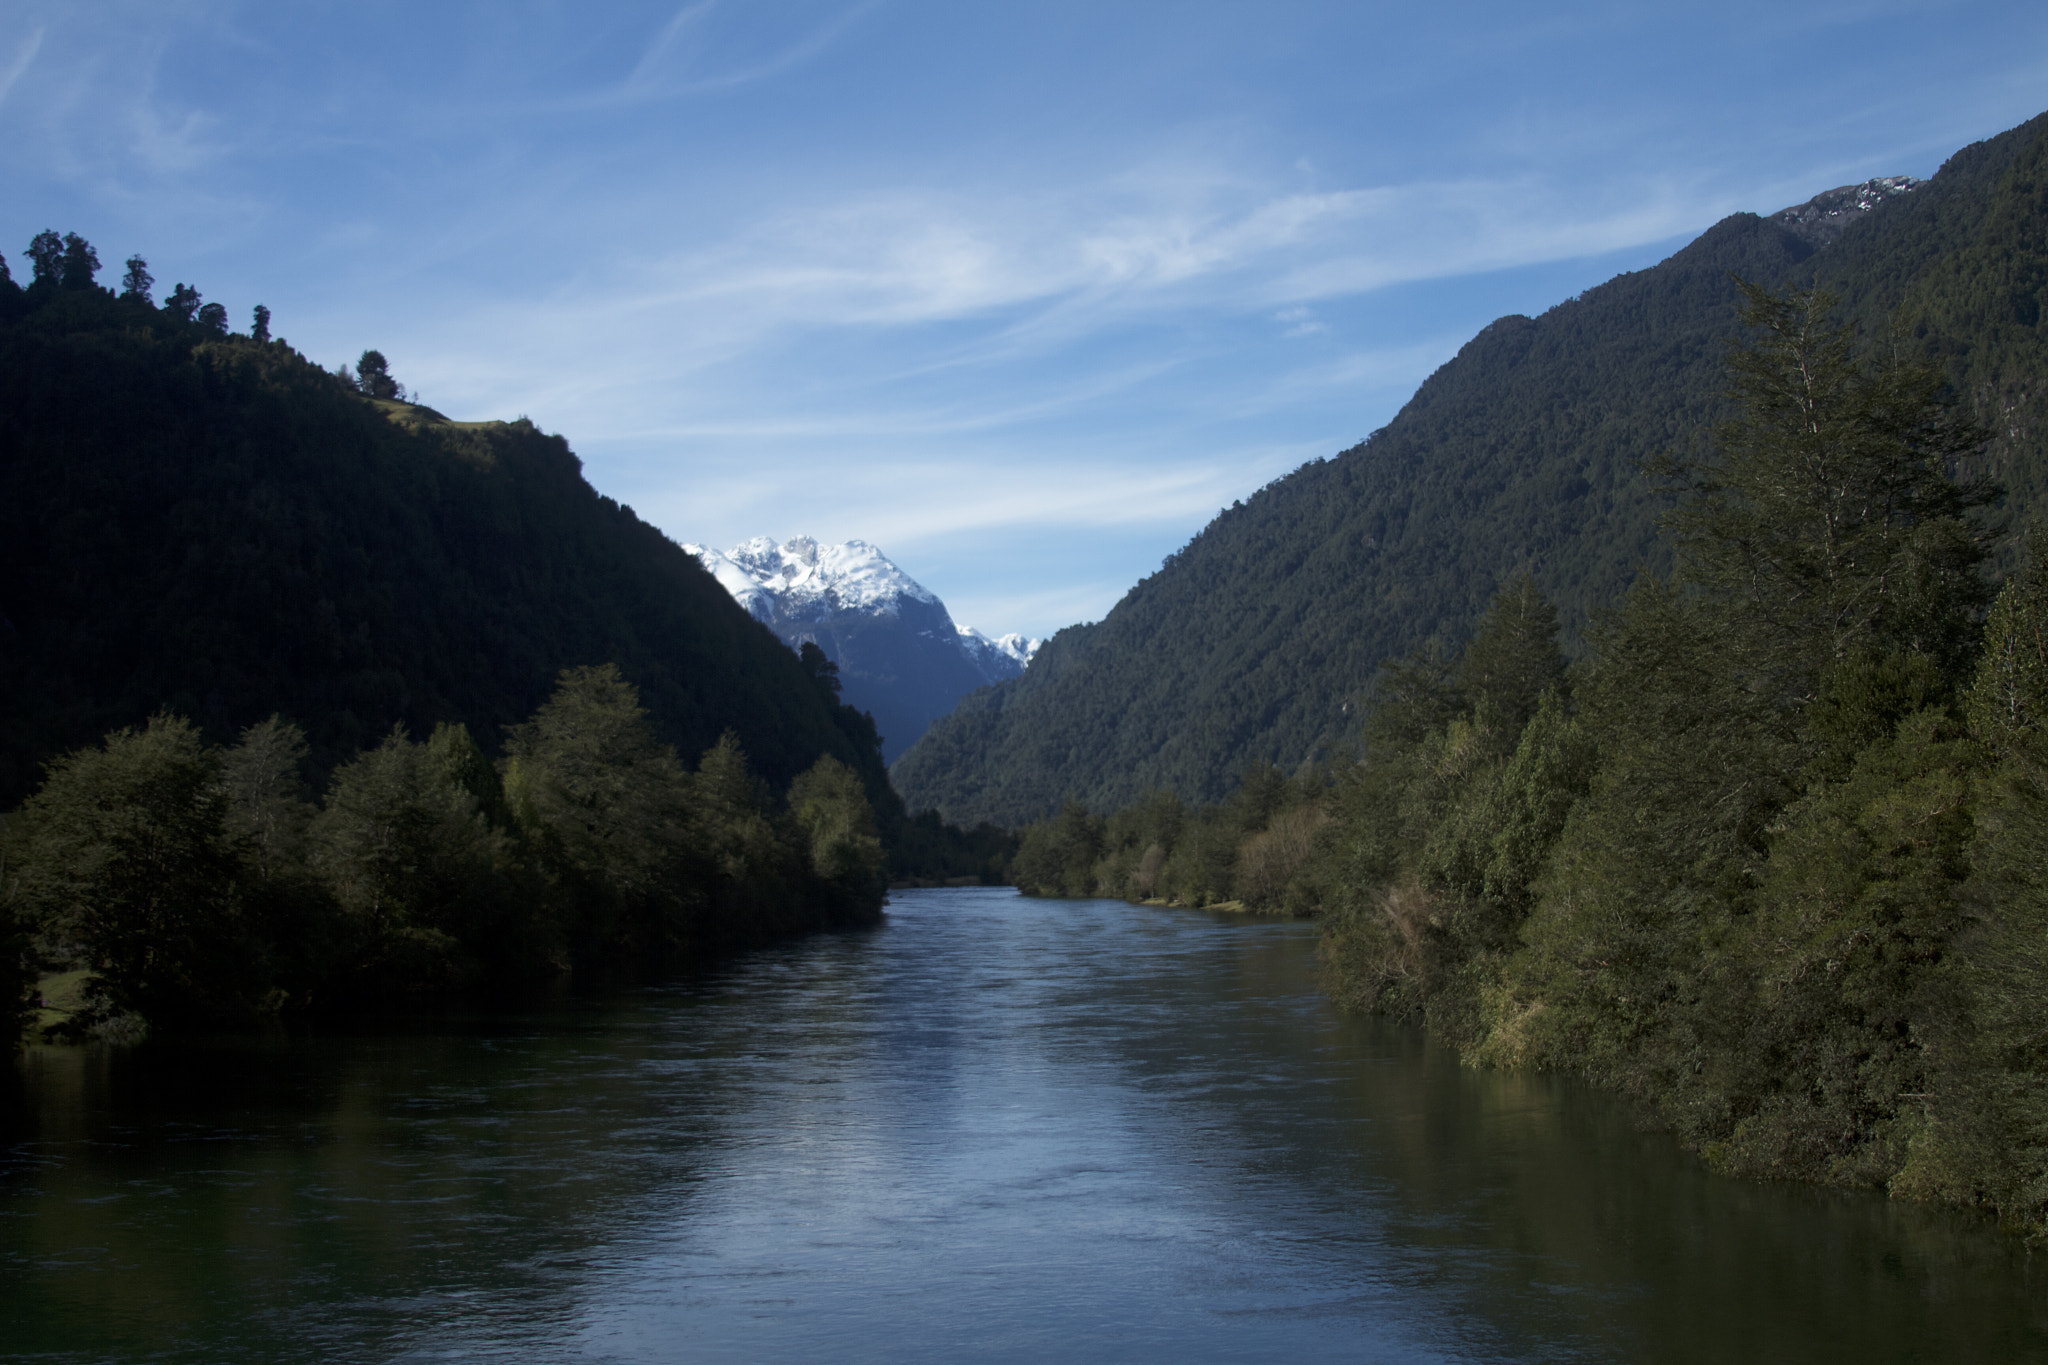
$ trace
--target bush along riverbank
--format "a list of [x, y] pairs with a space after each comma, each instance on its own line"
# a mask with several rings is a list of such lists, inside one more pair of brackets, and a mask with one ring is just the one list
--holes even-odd
[[295, 726], [275, 718], [248, 728], [232, 747], [214, 747], [185, 719], [165, 714], [53, 762], [43, 786], [8, 819], [0, 849], [11, 1023], [34, 1016], [41, 977], [62, 1009], [38, 1019], [33, 1035], [80, 1038], [249, 1027], [283, 1015], [351, 1012], [394, 1001], [526, 987], [576, 972], [643, 978], [782, 935], [878, 921], [886, 882], [882, 844], [858, 773], [826, 754], [777, 797], [755, 774], [729, 732], [690, 770], [655, 735], [634, 687], [609, 665], [566, 670], [552, 697], [508, 735], [503, 759], [493, 765], [463, 726], [442, 724], [421, 741], [399, 729], [337, 768], [317, 805], [301, 785], [307, 744]]
[[[1345, 1005], [1420, 1020], [1479, 1065], [1571, 1071], [1632, 1094], [1721, 1171], [1861, 1187], [1983, 1208], [2039, 1237], [2048, 1229], [2048, 868], [2048, 544], [1993, 596], [1981, 571], [1993, 541], [1983, 517], [1996, 492], [1966, 474], [1984, 436], [1954, 414], [1937, 371], [1901, 360], [1898, 339], [1866, 350], [1830, 319], [1826, 294], [1746, 290], [1749, 340], [1730, 360], [1737, 417], [1714, 433], [1711, 454], [1652, 463], [1686, 490], [1665, 528], [1678, 566], [1669, 578], [1646, 577], [1600, 624], [1587, 656], [1567, 670], [1556, 643], [1556, 615], [1528, 576], [1505, 586], [1462, 651], [1429, 649], [1383, 671], [1367, 709], [1359, 758], [1286, 785], [1293, 827], [1313, 827], [1274, 901], [1318, 908], [1329, 988]], [[1017, 870], [1041, 868], [1040, 888], [1117, 890], [1099, 875], [1110, 832], [1144, 824], [1144, 804], [1098, 821], [1075, 808], [1027, 833]], [[1079, 870], [1087, 828], [1097, 830], [1097, 861]]]

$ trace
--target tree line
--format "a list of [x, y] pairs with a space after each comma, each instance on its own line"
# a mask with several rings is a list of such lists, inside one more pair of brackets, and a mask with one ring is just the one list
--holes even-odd
[[317, 802], [303, 784], [307, 747], [300, 729], [276, 716], [247, 728], [233, 745], [210, 745], [187, 719], [164, 713], [53, 762], [43, 785], [0, 830], [0, 926], [9, 938], [7, 997], [17, 1023], [33, 1012], [35, 978], [42, 972], [84, 971], [83, 1007], [54, 1027], [56, 1037], [131, 1037], [145, 1031], [238, 1028], [281, 1016], [346, 1012], [386, 1001], [536, 985], [575, 971], [643, 977], [784, 934], [877, 921], [886, 887], [884, 853], [859, 775], [827, 753], [778, 795], [756, 776], [730, 731], [690, 769], [656, 736], [634, 687], [609, 665], [565, 670], [552, 697], [506, 736], [503, 759], [491, 763], [462, 724], [441, 724], [422, 740], [399, 728], [337, 768]]
[[1648, 575], [1592, 628], [1586, 656], [1567, 667], [1554, 607], [1526, 574], [1505, 583], [1462, 650], [1428, 647], [1383, 670], [1366, 707], [1355, 757], [1298, 775], [1256, 774], [1230, 803], [1198, 818], [1158, 796], [1102, 818], [1073, 806], [1028, 831], [1016, 864], [1020, 883], [1041, 893], [1221, 897], [1319, 911], [1327, 985], [1346, 1005], [1422, 1021], [1476, 1064], [1575, 1072], [1632, 1094], [1720, 1170], [1866, 1187], [1995, 1210], [2011, 1223], [2048, 1236], [2048, 1047], [2038, 1022], [2048, 991], [2048, 541], [1993, 596], [1984, 571], [1998, 539], [1987, 517], [1999, 490], [1960, 474], [1987, 434], [1959, 414], [1941, 374], [1892, 337], [1864, 348], [1825, 292], [1744, 287], [1746, 339], [1727, 366], [1732, 412], [1705, 455], [1647, 462], [1682, 493], [1663, 525], [1673, 569]]
[[[34, 235], [25, 254], [31, 268], [30, 288], [85, 290], [95, 289], [101, 265], [97, 250], [80, 235], [47, 229]], [[340, 386], [376, 399], [415, 403], [418, 399], [390, 374], [388, 358], [374, 348], [363, 351], [354, 368], [340, 364], [333, 373]], [[160, 307], [166, 316], [216, 337], [231, 335], [227, 307], [217, 302], [204, 302], [198, 287], [179, 281]], [[145, 258], [137, 254], [126, 259], [117, 299], [157, 309], [153, 292], [156, 282]], [[248, 338], [258, 343], [271, 343], [271, 310], [261, 303], [254, 305]], [[0, 255], [0, 287], [14, 283], [4, 255]]]

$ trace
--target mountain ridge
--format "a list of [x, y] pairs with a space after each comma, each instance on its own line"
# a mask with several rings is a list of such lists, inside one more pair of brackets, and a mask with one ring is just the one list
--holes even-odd
[[[1503, 580], [1527, 568], [1559, 607], [1567, 648], [1578, 648], [1595, 611], [1615, 600], [1640, 568], [1665, 566], [1654, 528], [1671, 495], [1637, 466], [1660, 449], [1695, 449], [1726, 413], [1721, 365], [1738, 303], [1732, 276], [1771, 284], [1814, 277], [1843, 295], [1843, 315], [1872, 331], [1903, 305], [1918, 312], [1909, 341], [1946, 361], [1974, 412], [2010, 414], [1980, 471], [2005, 481], [2021, 509], [2044, 501], [2043, 386], [2025, 376], [2048, 372], [2033, 325], [2047, 278], [2036, 233], [2047, 218], [2039, 120], [1956, 152], [1930, 181], [1891, 176], [1830, 191], [1775, 215], [1731, 214], [1656, 266], [1619, 276], [1532, 317], [1508, 315], [1486, 326], [1422, 384], [1389, 425], [1338, 456], [1312, 461], [1224, 511], [1096, 623], [1056, 632], [1021, 678], [970, 696], [891, 766], [911, 808], [933, 806], [951, 819], [1026, 823], [1074, 797], [1099, 810], [1125, 805], [1155, 786], [1204, 802], [1227, 796], [1246, 761], [1274, 761], [1290, 769], [1335, 751], [1382, 662], [1430, 644], [1456, 645]], [[1942, 291], [1941, 271], [1969, 271]]]

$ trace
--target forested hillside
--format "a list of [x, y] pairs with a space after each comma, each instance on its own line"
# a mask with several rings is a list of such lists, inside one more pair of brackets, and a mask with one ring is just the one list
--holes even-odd
[[1463, 650], [1393, 663], [1366, 708], [1362, 753], [1295, 778], [1254, 766], [1228, 803], [1188, 811], [1162, 793], [1102, 817], [1073, 804], [1027, 831], [1014, 865], [1020, 887], [1042, 894], [1116, 894], [1319, 914], [1327, 985], [1348, 1005], [1420, 1020], [1478, 1064], [1574, 1072], [1625, 1091], [1720, 1170], [1885, 1189], [1900, 1197], [1984, 1206], [2037, 1238], [2048, 1236], [2048, 1062], [2039, 1015], [2048, 987], [2048, 535], [2035, 535], [1987, 614], [1995, 485], [1955, 470], [1987, 434], [1961, 413], [1942, 368], [1887, 344], [1861, 345], [1825, 292], [1749, 289], [1744, 345], [1728, 359], [1734, 413], [1699, 456], [1657, 462], [1682, 495], [1661, 523], [1675, 569], [1642, 579], [1594, 628], [1587, 654], [1567, 669], [1554, 608], [1526, 575], [1499, 592]]
[[439, 722], [463, 723], [488, 750], [547, 697], [564, 667], [613, 663], [638, 687], [659, 739], [695, 756], [730, 729], [778, 792], [826, 753], [860, 772], [879, 811], [895, 804], [863, 717], [835, 704], [828, 689], [679, 547], [587, 483], [566, 442], [523, 421], [454, 424], [427, 410], [354, 390], [278, 341], [228, 334], [225, 319], [115, 294], [85, 279], [0, 285], [0, 810], [15, 805], [36, 785], [43, 762], [162, 710], [186, 716], [219, 741], [277, 712], [304, 727], [318, 773], [376, 742], [398, 723], [423, 736]]
[[1740, 299], [1734, 276], [1765, 284], [1818, 282], [1842, 296], [1841, 313], [1875, 337], [1900, 320], [1899, 346], [1936, 358], [1994, 439], [1967, 463], [2005, 482], [2013, 522], [2029, 524], [2048, 479], [2040, 422], [2048, 354], [2038, 326], [2048, 269], [2048, 180], [2040, 120], [1957, 153], [1931, 181], [1872, 210], [1834, 235], [1796, 216], [1733, 215], [1658, 267], [1616, 278], [1533, 319], [1514, 315], [1493, 323], [1429, 380], [1386, 428], [1336, 458], [1312, 463], [1228, 509], [1098, 623], [1056, 634], [1022, 678], [971, 695], [894, 766], [896, 784], [912, 807], [935, 806], [953, 820], [1031, 821], [1070, 797], [1104, 810], [1161, 787], [1193, 802], [1222, 799], [1248, 762], [1270, 760], [1290, 770], [1345, 738], [1380, 664], [1436, 641], [1453, 653], [1500, 585], [1526, 570], [1558, 609], [1567, 652], [1579, 653], [1594, 611], [1617, 602], [1640, 568], [1668, 568], [1654, 525], [1672, 503], [1667, 483], [1644, 474], [1638, 463], [1665, 450], [1694, 453], [1727, 410], [1722, 367]]

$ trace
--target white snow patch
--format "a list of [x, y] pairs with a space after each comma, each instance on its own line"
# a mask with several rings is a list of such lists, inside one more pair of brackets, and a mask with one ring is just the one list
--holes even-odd
[[[723, 552], [687, 542], [683, 550], [695, 556], [751, 615], [767, 624], [819, 621], [842, 611], [898, 616], [906, 599], [945, 608], [938, 598], [908, 576], [874, 547], [859, 539], [829, 546], [800, 534], [780, 543], [762, 535]], [[1011, 633], [992, 638], [973, 628], [957, 627], [956, 645], [990, 682], [1013, 676], [1028, 665], [1042, 641]]]
[[895, 615], [904, 599], [936, 604], [938, 599], [864, 541], [852, 540], [836, 545], [821, 545], [809, 536], [799, 535], [779, 544], [772, 537], [758, 536], [724, 553], [688, 543], [682, 548], [696, 556], [730, 593], [758, 619], [817, 619], [836, 611], [858, 611]]
[[975, 628], [962, 626], [958, 628], [963, 648], [973, 657], [979, 658], [991, 655], [1002, 655], [1016, 662], [1020, 668], [1027, 666], [1043, 641], [1016, 633], [1010, 633], [991, 638]]

